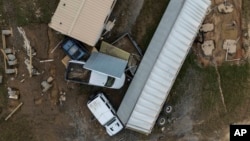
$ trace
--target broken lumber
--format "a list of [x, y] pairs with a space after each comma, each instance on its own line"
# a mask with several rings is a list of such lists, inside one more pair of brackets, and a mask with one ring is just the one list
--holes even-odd
[[5, 122], [6, 121], [19, 109], [23, 104], [23, 102], [21, 102], [9, 115], [5, 118]]

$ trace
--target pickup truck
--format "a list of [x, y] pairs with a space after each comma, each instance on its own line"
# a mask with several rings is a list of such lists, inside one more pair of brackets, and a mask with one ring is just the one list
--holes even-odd
[[123, 74], [121, 78], [117, 78], [110, 76], [109, 75], [97, 72], [98, 71], [91, 70], [84, 68], [85, 63], [86, 62], [82, 61], [71, 60], [70, 62], [69, 60], [67, 67], [65, 77], [66, 80], [74, 82], [88, 85], [92, 85], [96, 86], [105, 87], [116, 89], [120, 89], [124, 84], [125, 80], [125, 74]]

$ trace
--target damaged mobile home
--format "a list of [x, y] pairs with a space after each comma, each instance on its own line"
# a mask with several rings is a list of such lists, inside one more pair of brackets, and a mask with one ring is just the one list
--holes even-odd
[[56, 10], [53, 16], [49, 25], [49, 27], [50, 27], [59, 32], [67, 36], [71, 37], [87, 44], [90, 46], [95, 46], [95, 45], [98, 41], [108, 21], [110, 15], [116, 2], [116, 0], [60, 0], [60, 1]]

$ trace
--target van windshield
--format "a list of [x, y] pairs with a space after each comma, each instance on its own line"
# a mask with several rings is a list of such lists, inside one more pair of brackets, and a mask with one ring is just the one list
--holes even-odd
[[109, 126], [116, 121], [116, 117], [114, 117], [105, 125]]
[[105, 84], [106, 87], [112, 87], [113, 83], [114, 85], [115, 79], [115, 78], [108, 76], [107, 82]]

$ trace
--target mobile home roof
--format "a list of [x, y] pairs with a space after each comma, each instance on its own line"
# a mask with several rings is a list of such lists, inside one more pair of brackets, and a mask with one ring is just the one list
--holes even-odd
[[150, 134], [174, 82], [194, 40], [206, 14], [208, 8], [211, 2], [210, 0], [171, 0], [162, 18], [152, 39], [136, 73], [127, 91], [117, 112], [118, 116], [126, 127], [127, 128], [146, 134]]
[[116, 2], [116, 0], [60, 0], [60, 1], [56, 10], [53, 16], [49, 25], [49, 26], [55, 30], [60, 32], [65, 35], [69, 36], [85, 43], [91, 46], [95, 45], [99, 39], [103, 30], [105, 24]]

